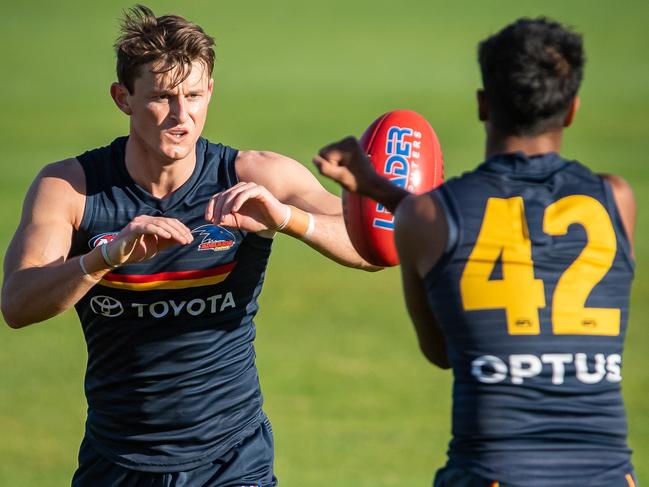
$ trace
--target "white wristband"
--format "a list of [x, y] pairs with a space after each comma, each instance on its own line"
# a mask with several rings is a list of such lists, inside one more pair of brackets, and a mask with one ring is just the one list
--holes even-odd
[[304, 236], [304, 240], [310, 240], [311, 237], [315, 229], [315, 220], [312, 214], [309, 211], [308, 216], [309, 220], [308, 223], [308, 227], [306, 232]]

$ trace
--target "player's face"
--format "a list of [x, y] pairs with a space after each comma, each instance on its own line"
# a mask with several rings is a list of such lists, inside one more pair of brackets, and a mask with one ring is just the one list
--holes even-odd
[[180, 160], [192, 155], [198, 138], [202, 132], [206, 119], [208, 106], [213, 88], [213, 81], [202, 62], [195, 61], [187, 78], [177, 86], [173, 86], [173, 71], [166, 73], [152, 73], [148, 66], [143, 66], [140, 75], [135, 81], [133, 94], [128, 94], [126, 99], [130, 113], [131, 125], [130, 136], [136, 139], [146, 151], [164, 160], [171, 161]]

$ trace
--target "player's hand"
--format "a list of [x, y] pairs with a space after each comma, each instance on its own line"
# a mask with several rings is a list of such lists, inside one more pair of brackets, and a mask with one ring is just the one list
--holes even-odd
[[118, 234], [113, 240], [108, 243], [107, 251], [111, 262], [117, 265], [144, 261], [153, 257], [160, 251], [177, 244], [184, 245], [191, 243], [193, 239], [191, 231], [177, 219], [142, 215], [136, 217], [125, 227]]
[[318, 155], [314, 157], [313, 162], [321, 174], [337, 182], [348, 191], [367, 195], [375, 184], [376, 178], [380, 178], [356, 138], [348, 137], [340, 141], [329, 145], [321, 149]]
[[241, 182], [227, 190], [213, 195], [208, 204], [205, 213], [206, 220], [217, 225], [227, 226], [254, 233], [276, 229], [285, 219], [287, 212], [286, 205], [277, 200], [265, 187], [251, 182]]

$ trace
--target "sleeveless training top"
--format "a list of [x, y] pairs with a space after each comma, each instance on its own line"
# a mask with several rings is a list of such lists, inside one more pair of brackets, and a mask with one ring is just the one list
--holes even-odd
[[495, 156], [474, 170], [447, 182], [434, 193], [443, 206], [451, 234], [448, 251], [424, 279], [430, 303], [446, 337], [449, 357], [454, 374], [453, 407], [453, 436], [449, 450], [449, 466], [461, 467], [485, 478], [532, 487], [591, 485], [606, 486], [609, 478], [618, 480], [631, 471], [630, 452], [626, 444], [626, 418], [620, 391], [623, 342], [627, 326], [629, 295], [634, 270], [627, 238], [608, 183], [577, 162], [570, 162], [553, 153], [528, 158], [520, 153]]
[[109, 273], [79, 301], [76, 307], [87, 343], [88, 357], [85, 385], [88, 407], [86, 436], [99, 452], [115, 463], [140, 470], [165, 472], [187, 470], [215, 459], [251, 433], [264, 418], [253, 344], [255, 329], [253, 319], [258, 309], [257, 298], [261, 290], [272, 241], [253, 234], [210, 224], [204, 220], [204, 212], [210, 196], [237, 183], [234, 164], [237, 150], [199, 138], [196, 148], [196, 167], [189, 180], [169, 197], [159, 200], [137, 185], [127, 172], [124, 159], [127, 137], [115, 139], [110, 146], [90, 151], [78, 157], [86, 175], [87, 195], [84, 215], [71, 255], [81, 254], [110, 240], [137, 215], [149, 215], [176, 218], [191, 229], [194, 239], [190, 245], [173, 247], [142, 263], [125, 265]]

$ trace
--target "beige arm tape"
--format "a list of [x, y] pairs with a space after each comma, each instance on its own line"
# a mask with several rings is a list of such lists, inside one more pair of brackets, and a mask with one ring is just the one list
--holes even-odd
[[309, 239], [314, 231], [315, 223], [313, 215], [298, 208], [291, 205], [287, 205], [287, 217], [284, 222], [278, 226], [277, 231], [301, 239]]

